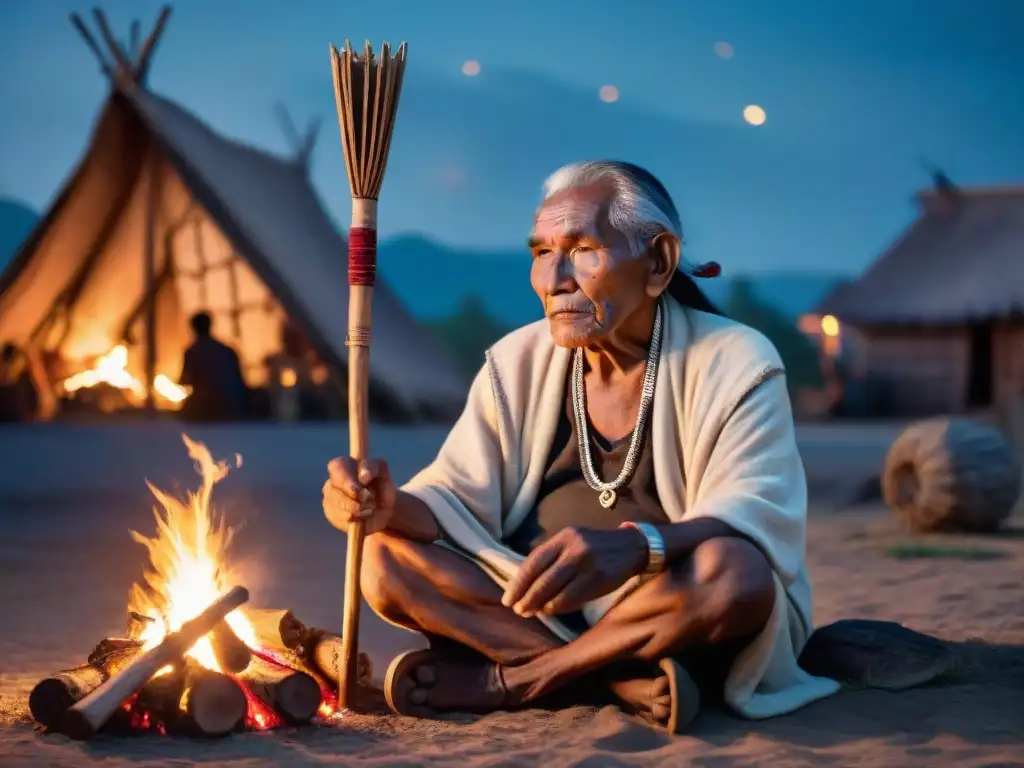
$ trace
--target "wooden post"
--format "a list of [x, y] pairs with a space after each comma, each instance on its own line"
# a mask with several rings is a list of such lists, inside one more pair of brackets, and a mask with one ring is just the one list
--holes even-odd
[[36, 416], [42, 420], [47, 421], [54, 419], [59, 410], [59, 401], [54, 389], [54, 385], [48, 373], [40, 343], [34, 340], [24, 348], [27, 370], [39, 395], [39, 401]]
[[160, 190], [160, 159], [155, 146], [151, 146], [150, 151], [151, 155], [149, 165], [148, 190], [145, 218], [144, 245], [144, 295], [149, 296], [146, 302], [144, 319], [145, 335], [145, 346], [144, 385], [146, 389], [145, 410], [152, 416], [156, 414], [153, 389], [153, 384], [156, 374], [156, 307], [157, 299], [156, 280], [156, 221], [158, 214]]
[[242, 333], [241, 316], [242, 310], [238, 275], [238, 271], [241, 261], [237, 254], [233, 251], [226, 268], [228, 272], [232, 308], [231, 313], [233, 338], [239, 349], [237, 350], [241, 357]]

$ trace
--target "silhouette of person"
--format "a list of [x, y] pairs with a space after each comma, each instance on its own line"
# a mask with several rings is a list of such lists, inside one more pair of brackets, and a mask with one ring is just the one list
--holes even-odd
[[212, 319], [208, 312], [199, 312], [192, 317], [190, 322], [195, 338], [184, 354], [183, 366], [179, 382], [181, 386], [191, 388], [191, 393], [184, 403], [181, 414], [183, 418], [193, 421], [215, 421], [241, 419], [246, 415], [248, 392], [242, 373], [238, 355], [231, 347], [214, 338], [211, 333]]
[[29, 421], [34, 417], [38, 404], [38, 393], [25, 365], [23, 356], [14, 344], [5, 343], [0, 351], [0, 422], [7, 423]]

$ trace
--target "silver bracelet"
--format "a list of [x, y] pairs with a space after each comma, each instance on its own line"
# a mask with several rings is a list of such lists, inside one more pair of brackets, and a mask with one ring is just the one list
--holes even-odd
[[655, 526], [645, 523], [624, 522], [619, 528], [631, 527], [639, 531], [646, 539], [648, 551], [648, 559], [644, 574], [655, 574], [663, 572], [666, 567], [666, 550], [664, 540]]

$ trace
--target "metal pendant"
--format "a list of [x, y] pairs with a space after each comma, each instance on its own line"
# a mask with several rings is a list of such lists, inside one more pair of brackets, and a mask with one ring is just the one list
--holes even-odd
[[615, 490], [609, 488], [602, 491], [599, 495], [599, 502], [603, 508], [608, 509], [612, 508], [615, 504], [617, 499], [617, 494]]

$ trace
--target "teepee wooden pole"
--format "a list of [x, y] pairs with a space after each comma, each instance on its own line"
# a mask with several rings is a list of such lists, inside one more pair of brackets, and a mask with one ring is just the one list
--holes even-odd
[[147, 188], [143, 249], [144, 273], [144, 296], [148, 297], [145, 304], [144, 321], [145, 347], [144, 368], [146, 385], [145, 410], [151, 418], [156, 416], [156, 407], [153, 388], [156, 374], [157, 350], [157, 264], [156, 243], [161, 191], [161, 162], [154, 146], [149, 149]]
[[[332, 69], [341, 140], [353, 201], [348, 251], [349, 302], [348, 315], [348, 371], [350, 456], [358, 461], [369, 458], [369, 410], [371, 313], [377, 254], [377, 223], [379, 192], [383, 181], [406, 62], [406, 44], [402, 43], [393, 56], [388, 43], [384, 43], [376, 57], [369, 41], [361, 54], [354, 52], [347, 40], [342, 52], [331, 46]], [[357, 674], [359, 618], [362, 597], [360, 588], [363, 544], [365, 531], [362, 521], [356, 521], [349, 526], [346, 567], [339, 705], [344, 708], [352, 708]]]

